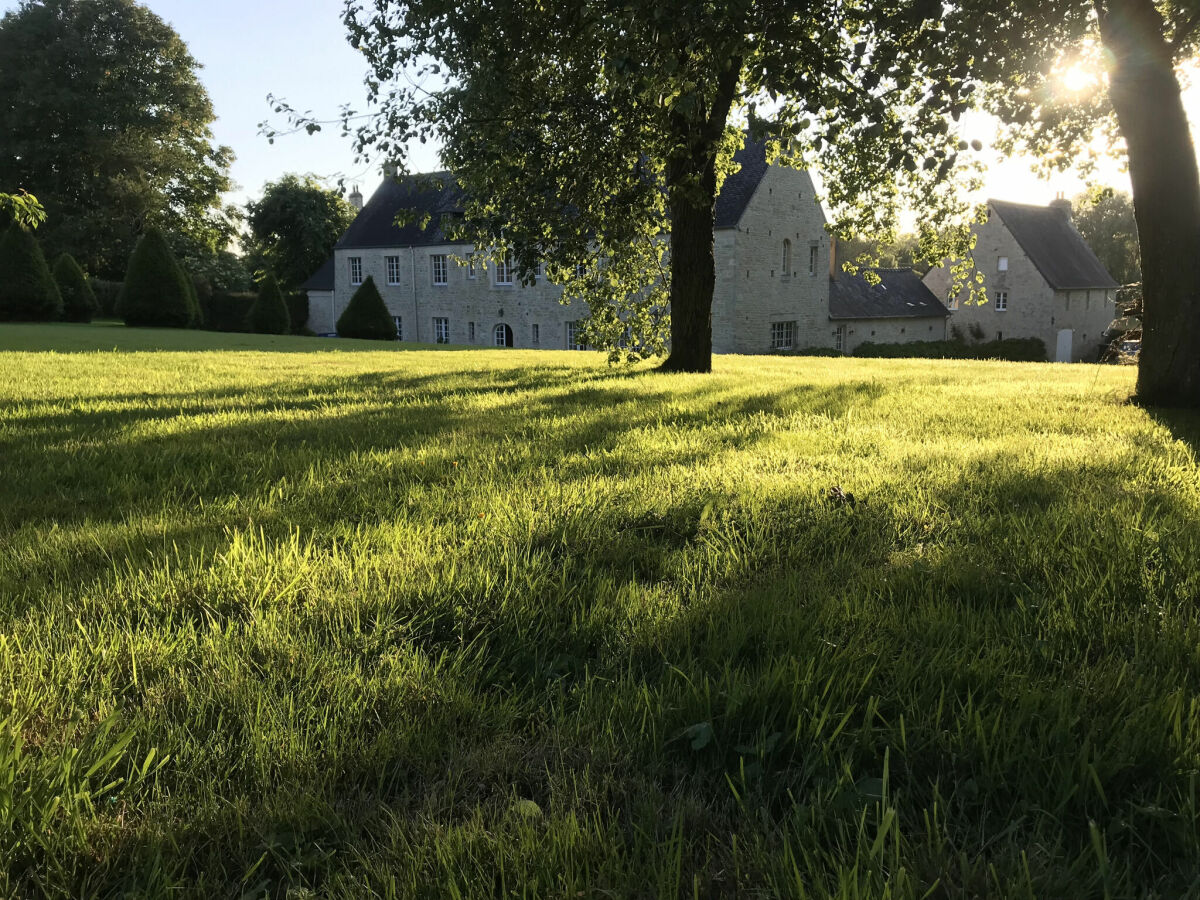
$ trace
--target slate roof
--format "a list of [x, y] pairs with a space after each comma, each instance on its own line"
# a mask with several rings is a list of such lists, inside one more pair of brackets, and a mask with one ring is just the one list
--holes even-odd
[[1056, 290], [1097, 289], [1111, 289], [1119, 286], [1063, 212], [1053, 207], [1034, 206], [990, 199], [989, 204], [1049, 284]]
[[[399, 181], [388, 177], [378, 188], [336, 245], [334, 249], [360, 249], [421, 246], [456, 243], [447, 238], [442, 229], [443, 217], [462, 213], [461, 192], [452, 176], [446, 172], [406, 176]], [[416, 212], [410, 221], [401, 227], [395, 223], [396, 215], [403, 210]], [[428, 215], [428, 223], [421, 221]]]
[[335, 259], [331, 256], [299, 289], [306, 291], [333, 291], [335, 287]]
[[[411, 175], [398, 182], [388, 178], [376, 191], [337, 244], [336, 249], [362, 249], [419, 246], [452, 243], [442, 231], [442, 216], [462, 213], [461, 192], [450, 173], [439, 172], [425, 175]], [[735, 228], [767, 170], [764, 142], [748, 142], [734, 157], [742, 168], [726, 180], [715, 206], [715, 226], [718, 230]], [[432, 218], [426, 228], [417, 220], [401, 228], [393, 223], [400, 210], [417, 210], [419, 218], [428, 215]]]
[[830, 276], [830, 319], [858, 319], [944, 317], [950, 315], [949, 311], [936, 297], [912, 269], [872, 269], [880, 278], [880, 284], [872, 286], [860, 274], [852, 275], [840, 270]]

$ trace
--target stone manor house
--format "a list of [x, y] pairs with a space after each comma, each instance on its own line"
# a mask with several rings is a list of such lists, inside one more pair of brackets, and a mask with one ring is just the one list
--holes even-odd
[[[882, 282], [874, 286], [841, 271], [811, 179], [806, 172], [767, 164], [764, 144], [748, 142], [735, 158], [741, 169], [727, 179], [716, 204], [715, 232], [716, 280], [712, 312], [714, 352], [754, 354], [806, 348], [828, 348], [850, 353], [860, 344], [946, 339], [952, 311], [910, 270], [877, 270]], [[309, 297], [309, 327], [319, 334], [331, 334], [357, 287], [369, 276], [374, 279], [404, 341], [464, 345], [554, 349], [584, 349], [577, 331], [587, 307], [561, 304], [561, 290], [540, 276], [533, 285], [521, 285], [508, 265], [468, 262], [473, 246], [453, 241], [442, 230], [443, 219], [461, 213], [460, 194], [446, 173], [384, 180], [337, 244], [332, 258], [303, 286]], [[395, 224], [400, 211], [416, 211], [404, 226]]]

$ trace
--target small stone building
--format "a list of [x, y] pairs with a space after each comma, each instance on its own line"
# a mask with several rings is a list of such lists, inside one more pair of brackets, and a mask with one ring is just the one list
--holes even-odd
[[950, 296], [951, 278], [948, 264], [931, 270], [923, 279], [938, 298], [946, 300], [951, 312], [950, 328], [967, 336], [981, 335], [984, 340], [1011, 338], [1036, 338], [1044, 341], [1050, 359], [1060, 361], [1095, 361], [1101, 348], [1102, 336], [1114, 318], [1117, 284], [1072, 224], [1070, 202], [1060, 200], [1046, 207], [989, 200], [987, 222], [974, 226], [977, 239], [973, 260], [986, 279], [987, 303], [982, 305], [965, 303], [960, 296]]
[[879, 278], [878, 284], [871, 285], [861, 274], [850, 275], [836, 266], [830, 273], [829, 319], [833, 324], [834, 348], [852, 354], [863, 343], [906, 343], [918, 341], [940, 341], [947, 337], [950, 312], [929, 289], [912, 269], [871, 268]]

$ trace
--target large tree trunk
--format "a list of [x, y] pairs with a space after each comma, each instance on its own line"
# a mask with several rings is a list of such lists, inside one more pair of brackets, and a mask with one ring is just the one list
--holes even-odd
[[714, 157], [706, 162], [697, 177], [699, 184], [677, 185], [670, 189], [671, 234], [670, 238], [671, 268], [671, 351], [662, 368], [667, 371], [710, 372], [712, 368], [712, 338], [711, 313], [715, 282], [714, 232], [716, 183]]
[[1200, 175], [1170, 48], [1164, 37], [1164, 22], [1151, 0], [1097, 0], [1103, 45], [1114, 55], [1109, 90], [1127, 148], [1142, 260], [1144, 301], [1142, 346], [1137, 387], [1138, 402], [1162, 406], [1200, 406]]

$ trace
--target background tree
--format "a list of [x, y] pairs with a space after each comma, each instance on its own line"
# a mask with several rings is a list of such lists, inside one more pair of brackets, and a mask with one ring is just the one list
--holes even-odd
[[228, 233], [227, 216], [218, 199], [230, 186], [227, 172], [233, 156], [228, 147], [213, 146], [210, 125], [214, 117], [210, 99], [196, 76], [199, 67], [178, 35], [154, 13], [130, 0], [26, 0], [0, 20], [0, 172], [0, 183], [31, 191], [41, 199], [49, 216], [42, 237], [51, 253], [69, 252], [96, 276], [119, 278], [140, 231], [149, 223], [217, 246]]
[[62, 298], [62, 319], [74, 322], [90, 322], [98, 312], [99, 306], [95, 295], [78, 263], [68, 254], [63, 253], [57, 258], [52, 269], [52, 273]]
[[342, 337], [377, 340], [396, 340], [397, 336], [396, 326], [381, 297], [372, 277], [368, 276], [352, 297], [346, 309], [339, 318], [336, 325], [338, 335]]
[[[821, 1], [801, 4], [772, 0], [682, 0], [668, 4], [652, 0], [513, 0], [485, 3], [450, 0], [347, 0], [345, 19], [353, 42], [373, 68], [367, 87], [379, 115], [356, 130], [358, 148], [403, 166], [407, 142], [437, 136], [444, 146], [444, 160], [466, 191], [466, 210], [459, 234], [498, 254], [512, 252], [519, 274], [528, 279], [543, 258], [550, 278], [591, 304], [588, 340], [613, 348], [632, 329], [634, 353], [660, 351], [669, 298], [670, 353], [665, 368], [703, 372], [711, 369], [711, 306], [715, 277], [713, 233], [715, 199], [748, 121], [757, 135], [771, 139], [771, 156], [824, 170], [841, 234], [894, 232], [899, 195], [908, 194], [931, 224], [968, 213], [952, 191], [935, 189], [952, 173], [959, 146], [945, 118], [968, 107], [965, 64], [937, 52], [942, 4]], [[669, 230], [669, 264], [661, 236]], [[428, 90], [433, 78], [442, 78], [443, 88]]]
[[162, 231], [156, 228], [149, 228], [139, 241], [132, 255], [117, 304], [116, 312], [129, 326], [146, 326], [186, 328], [199, 324], [199, 313], [194, 287], [190, 279], [177, 262]]
[[248, 325], [252, 332], [264, 334], [288, 334], [291, 326], [289, 313], [275, 276], [269, 272], [261, 283], [257, 296], [248, 313]]
[[248, 255], [254, 266], [274, 275], [285, 289], [294, 289], [310, 277], [331, 255], [334, 245], [354, 219], [357, 210], [336, 192], [323, 187], [314, 176], [287, 174], [278, 181], [267, 184], [261, 199], [247, 203], [246, 216], [249, 233], [247, 243]]
[[0, 321], [51, 321], [60, 317], [62, 310], [62, 299], [38, 241], [30, 231], [18, 224], [11, 224], [0, 237]]
[[1065, 167], [1088, 157], [1098, 138], [1126, 160], [1131, 180], [1144, 294], [1143, 335], [1137, 386], [1138, 399], [1146, 404], [1200, 406], [1200, 227], [1200, 170], [1183, 104], [1177, 67], [1196, 58], [1200, 8], [1193, 0], [961, 0], [947, 7], [943, 53], [968, 65], [971, 76], [985, 85], [982, 104], [1008, 124], [1000, 147], [1040, 154], [1048, 167]]
[[1129, 193], [1098, 186], [1077, 196], [1072, 200], [1075, 226], [1114, 278], [1123, 286], [1141, 281], [1140, 252], [1134, 206]]
[[867, 264], [887, 268], [912, 268], [923, 274], [930, 268], [930, 264], [920, 258], [920, 239], [915, 233], [901, 233], [892, 241], [884, 241], [873, 239], [853, 238], [840, 244], [837, 251], [838, 256], [844, 260], [852, 262], [861, 259]]

